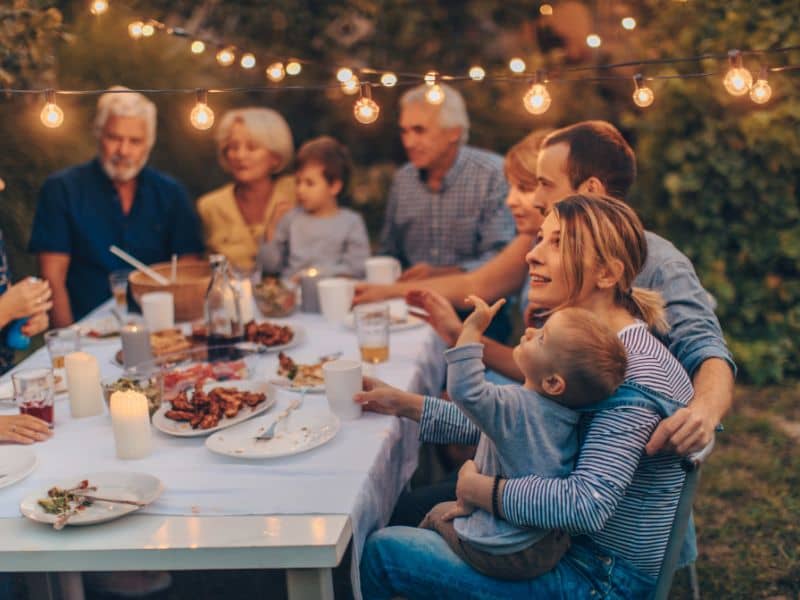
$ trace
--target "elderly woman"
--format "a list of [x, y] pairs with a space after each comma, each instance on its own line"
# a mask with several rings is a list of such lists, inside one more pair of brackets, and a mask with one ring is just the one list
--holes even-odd
[[196, 205], [204, 227], [206, 244], [209, 252], [224, 254], [237, 270], [248, 271], [254, 268], [260, 242], [270, 240], [281, 217], [295, 206], [294, 178], [290, 175], [276, 176], [292, 161], [294, 150], [291, 132], [285, 120], [276, 111], [265, 108], [248, 107], [227, 112], [222, 119], [217, 133], [218, 157], [222, 168], [232, 176], [234, 181], [201, 197]]

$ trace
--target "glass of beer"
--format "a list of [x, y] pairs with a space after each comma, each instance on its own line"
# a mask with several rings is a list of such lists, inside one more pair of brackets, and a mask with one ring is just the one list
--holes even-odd
[[50, 356], [57, 393], [66, 390], [66, 383], [64, 365], [64, 358], [67, 354], [81, 350], [81, 339], [79, 327], [74, 326], [61, 329], [56, 329], [48, 331], [44, 335], [45, 342]]
[[385, 303], [358, 305], [354, 310], [354, 318], [356, 331], [362, 359], [366, 363], [379, 363], [386, 362], [389, 357], [389, 346], [390, 316], [389, 305]]
[[28, 414], [46, 421], [52, 429], [53, 425], [54, 377], [52, 369], [37, 369], [23, 370], [11, 375], [17, 404], [21, 414]]
[[130, 270], [123, 269], [112, 271], [109, 275], [109, 281], [112, 294], [115, 301], [115, 306], [117, 310], [124, 313], [127, 309], [127, 298], [128, 278]]

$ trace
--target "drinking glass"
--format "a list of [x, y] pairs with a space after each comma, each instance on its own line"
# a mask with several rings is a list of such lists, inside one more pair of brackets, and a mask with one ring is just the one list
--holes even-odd
[[355, 326], [362, 359], [365, 363], [379, 363], [386, 362], [389, 357], [389, 346], [390, 314], [389, 305], [384, 303], [368, 304], [357, 306], [354, 310]]
[[52, 369], [42, 368], [25, 370], [12, 374], [12, 380], [17, 404], [21, 414], [29, 414], [47, 422], [52, 429], [53, 425], [54, 378]]
[[49, 331], [44, 334], [45, 341], [51, 361], [57, 391], [64, 391], [66, 387], [64, 364], [64, 358], [67, 354], [81, 350], [81, 338], [79, 328], [74, 326], [61, 329], [54, 329]]
[[122, 313], [127, 312], [127, 296], [129, 269], [111, 271], [109, 275], [109, 281], [112, 294], [115, 301], [115, 307]]

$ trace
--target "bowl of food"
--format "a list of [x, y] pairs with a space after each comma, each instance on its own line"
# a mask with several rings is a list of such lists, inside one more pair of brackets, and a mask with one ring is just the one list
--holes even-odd
[[134, 369], [128, 369], [119, 377], [109, 377], [102, 380], [101, 385], [106, 403], [110, 405], [110, 398], [113, 393], [119, 391], [136, 391], [144, 394], [147, 399], [149, 412], [151, 417], [158, 409], [162, 403], [164, 378], [161, 370], [155, 369], [147, 373]]
[[296, 287], [289, 283], [283, 282], [274, 278], [267, 278], [254, 287], [254, 297], [259, 310], [265, 317], [285, 317], [293, 313], [296, 308]]
[[[176, 277], [174, 281], [170, 281], [167, 285], [162, 285], [140, 271], [132, 271], [129, 276], [129, 283], [133, 297], [137, 303], [141, 303], [141, 296], [146, 293], [161, 291], [172, 293], [174, 304], [174, 316], [176, 321], [189, 321], [203, 317], [204, 298], [210, 282], [211, 276], [210, 266], [206, 262], [197, 260], [182, 260], [177, 263]], [[167, 279], [171, 279], [171, 263], [166, 262], [150, 265], [152, 269]]]

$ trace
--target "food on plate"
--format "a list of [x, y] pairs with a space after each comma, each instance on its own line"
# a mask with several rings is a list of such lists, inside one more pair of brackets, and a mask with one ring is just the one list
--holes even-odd
[[244, 326], [244, 336], [247, 341], [253, 342], [267, 346], [275, 346], [287, 344], [293, 339], [295, 334], [291, 327], [267, 322], [258, 323], [251, 321]]
[[246, 365], [242, 359], [233, 361], [220, 361], [199, 363], [187, 368], [176, 368], [164, 374], [164, 386], [163, 399], [170, 401], [183, 391], [200, 386], [206, 381], [215, 381], [238, 380], [247, 377], [248, 373]]
[[254, 297], [259, 310], [264, 316], [271, 317], [285, 317], [292, 313], [296, 307], [296, 298], [295, 291], [276, 278], [269, 277], [264, 279], [261, 283], [257, 284], [254, 289]]
[[322, 368], [326, 361], [323, 361], [312, 364], [301, 364], [297, 363], [290, 357], [281, 351], [278, 356], [279, 360], [278, 375], [290, 379], [292, 387], [318, 387], [324, 385], [324, 378]]
[[159, 372], [155, 372], [151, 375], [142, 377], [136, 376], [124, 376], [112, 381], [105, 380], [101, 382], [106, 403], [110, 403], [110, 398], [113, 393], [117, 391], [127, 391], [131, 390], [143, 393], [146, 397], [148, 402], [148, 408], [151, 416], [157, 411], [161, 404], [162, 398], [162, 378]]
[[192, 429], [210, 429], [216, 427], [222, 418], [235, 418], [243, 406], [254, 407], [266, 400], [266, 394], [241, 390], [236, 388], [216, 387], [207, 392], [202, 389], [202, 384], [198, 384], [190, 397], [186, 390], [181, 392], [171, 401], [172, 410], [165, 412], [165, 417], [177, 421], [188, 421]]
[[57, 487], [50, 488], [47, 493], [48, 497], [37, 501], [40, 507], [48, 514], [62, 515], [75, 510], [82, 510], [89, 506], [93, 503], [91, 499], [80, 494], [88, 492], [96, 491], [96, 487], [90, 486], [88, 480], [82, 480], [75, 488], [65, 489]]
[[150, 342], [152, 351], [154, 356], [158, 357], [187, 350], [191, 347], [191, 343], [178, 328], [174, 328], [155, 332], [150, 334]]

